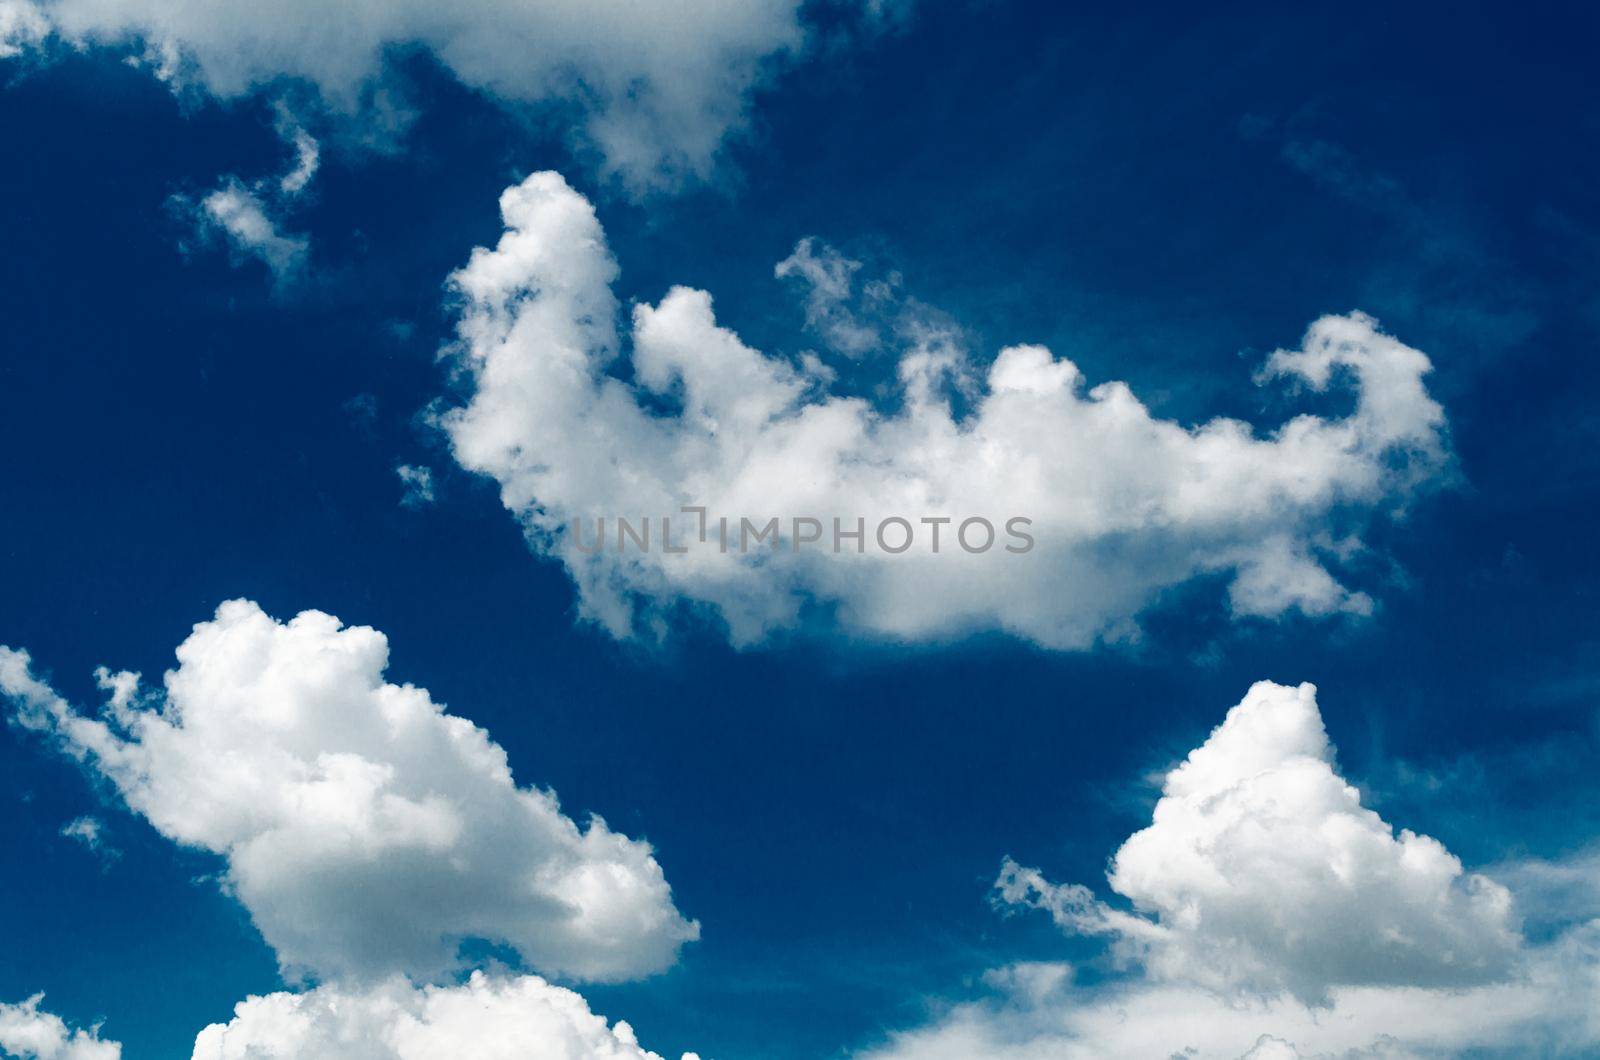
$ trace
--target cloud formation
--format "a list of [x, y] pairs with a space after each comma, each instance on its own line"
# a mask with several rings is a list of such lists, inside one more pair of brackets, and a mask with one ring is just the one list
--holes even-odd
[[279, 286], [294, 280], [305, 268], [309, 251], [309, 239], [302, 235], [285, 234], [274, 215], [276, 208], [259, 190], [230, 175], [219, 186], [195, 202], [182, 197], [173, 199], [177, 209], [191, 218], [203, 242], [209, 243], [219, 240], [225, 244], [236, 262], [255, 260], [266, 266]]
[[98, 1027], [87, 1030], [71, 1028], [59, 1017], [40, 1008], [44, 995], [37, 994], [19, 1003], [0, 1003], [0, 1054], [24, 1060], [121, 1060], [120, 1044], [100, 1038]]
[[37, 5], [28, 0], [0, 0], [0, 59], [15, 58], [29, 49], [37, 46], [48, 37], [50, 30], [49, 21]]
[[253, 260], [265, 265], [280, 289], [288, 286], [306, 271], [310, 253], [309, 236], [284, 232], [285, 218], [305, 194], [320, 166], [321, 150], [318, 142], [281, 103], [277, 109], [276, 131], [294, 156], [283, 175], [246, 182], [233, 175], [223, 177], [217, 187], [197, 200], [187, 195], [174, 195], [170, 206], [193, 225], [203, 244], [223, 242], [235, 264]]
[[983, 1056], [998, 1059], [1179, 1055], [1225, 1060], [1315, 1056], [1444, 1057], [1481, 1049], [1492, 1055], [1574, 1055], [1600, 1046], [1600, 922], [1576, 922], [1543, 946], [1523, 941], [1506, 887], [1469, 871], [1436, 840], [1392, 827], [1360, 804], [1359, 793], [1337, 774], [1312, 687], [1258, 683], [1203, 744], [1167, 775], [1151, 825], [1130, 837], [1113, 858], [1108, 881], [1133, 909], [1113, 908], [1084, 887], [1057, 885], [1007, 859], [995, 888], [1001, 906], [1046, 910], [1066, 932], [1108, 936], [1118, 975], [1094, 985], [1077, 985], [1071, 967], [1001, 969], [986, 978], [994, 996], [955, 1006], [930, 1026], [899, 1034], [870, 1056], [883, 1060]]
[[424, 689], [384, 681], [389, 649], [383, 633], [310, 610], [282, 624], [248, 601], [231, 601], [183, 641], [161, 692], [142, 692], [136, 673], [99, 671], [108, 699], [103, 718], [80, 713], [34, 675], [27, 653], [0, 647], [0, 688], [23, 726], [51, 734], [66, 751], [109, 780], [128, 804], [166, 837], [225, 857], [224, 885], [242, 902], [288, 973], [363, 981], [400, 973], [425, 980], [455, 968], [457, 945], [467, 938], [504, 944], [542, 973], [606, 982], [651, 974], [673, 964], [680, 945], [698, 936], [698, 925], [681, 917], [649, 845], [614, 833], [597, 817], [581, 828], [561, 812], [553, 793], [516, 786], [502, 748], [468, 720], [445, 712]]
[[[759, 353], [716, 322], [709, 293], [675, 286], [657, 303], [635, 305], [626, 336], [618, 329], [617, 268], [591, 204], [548, 171], [505, 190], [500, 203], [506, 231], [494, 248], [478, 248], [450, 281], [460, 309], [454, 360], [466, 387], [465, 404], [441, 414], [458, 463], [495, 481], [537, 549], [562, 559], [578, 585], [581, 613], [619, 637], [659, 633], [680, 604], [714, 616], [735, 644], [750, 644], [819, 614], [826, 623], [868, 636], [919, 642], [995, 628], [1053, 648], [1077, 648], [1139, 635], [1138, 617], [1165, 591], [1203, 577], [1222, 583], [1232, 616], [1367, 614], [1374, 600], [1346, 582], [1365, 550], [1361, 535], [1373, 520], [1392, 516], [1446, 479], [1450, 460], [1444, 413], [1423, 384], [1431, 362], [1361, 313], [1317, 319], [1298, 349], [1278, 350], [1263, 363], [1256, 382], [1354, 397], [1345, 415], [1298, 414], [1267, 434], [1224, 417], [1193, 426], [1156, 418], [1122, 382], [1088, 385], [1075, 365], [1036, 345], [1003, 348], [980, 378], [949, 334], [927, 329], [905, 336], [888, 400], [833, 391], [815, 362]], [[688, 536], [683, 506], [705, 507], [709, 520], [778, 520], [778, 547], [721, 548], [722, 534]], [[676, 516], [672, 542], [687, 554], [629, 548], [614, 520], [657, 520]], [[791, 268], [823, 285], [850, 278], [803, 245]], [[594, 530], [600, 517], [610, 525], [610, 545], [595, 552], [573, 547], [574, 520]], [[1012, 517], [1029, 518], [1035, 546], [1008, 553], [1005, 526]], [[986, 518], [998, 537], [985, 551], [982, 525], [956, 540], [967, 518]], [[837, 533], [863, 528], [865, 548]], [[909, 530], [911, 547], [891, 555]]]
[[[476, 972], [462, 985], [416, 988], [402, 981], [391, 981], [359, 991], [326, 986], [304, 993], [277, 993], [240, 1002], [230, 1023], [207, 1026], [197, 1037], [192, 1060], [424, 1060], [468, 1056], [481, 1060], [661, 1060], [659, 1055], [641, 1048], [629, 1024], [619, 1021], [610, 1027], [574, 992], [551, 985], [537, 976], [495, 977]], [[698, 1060], [691, 1052], [682, 1060]]]
[[[726, 134], [743, 123], [751, 94], [772, 61], [797, 51], [805, 39], [800, 0], [694, 0], [673, 4], [583, 0], [475, 0], [445, 5], [418, 0], [358, 0], [332, 5], [286, 0], [227, 6], [164, 3], [159, 0], [47, 0], [35, 7], [11, 2], [2, 10], [29, 13], [28, 38], [39, 39], [38, 17], [46, 18], [57, 33], [73, 43], [141, 47], [160, 76], [228, 100], [266, 88], [309, 86], [332, 113], [392, 123], [395, 109], [389, 91], [393, 59], [415, 50], [427, 53], [463, 84], [511, 107], [543, 105], [570, 117], [586, 145], [600, 153], [603, 169], [638, 190], [707, 175]], [[868, 4], [862, 18], [870, 22], [878, 5]], [[0, 13], [0, 33], [8, 30], [7, 16]]]
[[1259, 681], [1203, 744], [1167, 775], [1152, 824], [1129, 838], [1113, 858], [1108, 882], [1136, 911], [1129, 915], [1095, 899], [1086, 887], [1052, 885], [1037, 872], [1007, 861], [996, 886], [1001, 902], [1046, 910], [1066, 930], [1111, 936], [1155, 978], [1270, 995], [1286, 991], [1310, 1003], [1324, 1003], [1331, 988], [1342, 985], [1462, 986], [1504, 977], [1521, 942], [1506, 888], [1480, 875], [1464, 873], [1460, 862], [1436, 840], [1402, 829], [1397, 835], [1337, 773], [1311, 685], [1289, 687]]

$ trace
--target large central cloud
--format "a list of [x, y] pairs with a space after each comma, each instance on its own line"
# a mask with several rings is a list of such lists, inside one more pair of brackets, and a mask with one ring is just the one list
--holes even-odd
[[[612, 286], [618, 271], [592, 207], [557, 174], [544, 172], [506, 190], [500, 203], [507, 230], [494, 248], [479, 248], [451, 281], [460, 298], [458, 361], [470, 387], [468, 402], [442, 418], [461, 466], [492, 477], [538, 547], [560, 557], [577, 581], [583, 613], [620, 637], [658, 628], [680, 600], [712, 612], [742, 645], [800, 623], [812, 608], [849, 630], [916, 641], [996, 628], [1051, 647], [1078, 648], [1137, 633], [1136, 619], [1163, 591], [1209, 574], [1224, 582], [1233, 615], [1366, 613], [1371, 597], [1343, 583], [1341, 569], [1362, 552], [1361, 529], [1436, 484], [1449, 462], [1444, 415], [1423, 385], [1430, 361], [1359, 313], [1316, 320], [1299, 349], [1273, 353], [1259, 375], [1314, 392], [1349, 387], [1354, 406], [1345, 416], [1298, 415], [1264, 437], [1239, 420], [1215, 419], [1195, 427], [1157, 418], [1120, 382], [1088, 386], [1076, 366], [1035, 345], [1004, 348], [978, 383], [947, 336], [915, 330], [898, 362], [893, 396], [878, 402], [828, 389], [831, 372], [811, 355], [792, 361], [753, 350], [716, 321], [706, 292], [674, 287], [658, 304], [634, 307], [627, 359]], [[650, 519], [658, 536], [648, 552], [614, 533], [616, 518]], [[739, 548], [742, 518], [758, 529], [777, 517], [781, 547]], [[700, 534], [683, 506], [704, 507], [708, 520], [730, 519], [733, 544]], [[686, 555], [662, 550], [660, 516], [676, 516], [678, 538], [693, 528]], [[598, 553], [576, 550], [571, 528], [581, 519], [587, 546], [601, 517], [612, 535]], [[865, 526], [864, 550], [848, 537], [834, 554], [834, 519], [846, 531]], [[986, 518], [997, 536], [990, 548], [982, 523], [957, 537], [968, 518]], [[1013, 517], [1032, 541], [1006, 533]], [[912, 547], [896, 553], [909, 528]]]
[[445, 712], [424, 689], [384, 681], [389, 649], [383, 634], [311, 610], [280, 624], [247, 600], [226, 603], [176, 650], [180, 666], [166, 674], [164, 694], [141, 694], [136, 674], [100, 672], [110, 696], [106, 719], [84, 716], [33, 675], [26, 653], [0, 647], [0, 693], [12, 699], [22, 725], [55, 734], [64, 748], [110, 780], [130, 806], [176, 842], [216, 852], [227, 858], [226, 884], [245, 906], [286, 969], [323, 978], [432, 977], [453, 967], [459, 942], [477, 938], [509, 946], [544, 974], [613, 981], [667, 968], [699, 927], [680, 916], [649, 845], [612, 832], [597, 818], [581, 828], [561, 812], [553, 793], [516, 786], [502, 748], [471, 722]]

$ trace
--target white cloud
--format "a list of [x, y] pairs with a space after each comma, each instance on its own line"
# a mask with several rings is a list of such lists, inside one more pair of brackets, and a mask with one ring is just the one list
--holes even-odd
[[1403, 830], [1396, 835], [1337, 774], [1311, 688], [1257, 684], [1202, 746], [1168, 774], [1150, 826], [1130, 837], [1114, 857], [1108, 879], [1134, 910], [1113, 909], [1084, 887], [1057, 886], [1008, 860], [996, 885], [1000, 903], [1044, 909], [1068, 932], [1108, 935], [1121, 975], [1081, 987], [1062, 975], [1039, 990], [1038, 979], [991, 974], [992, 997], [955, 1006], [928, 1026], [896, 1035], [871, 1057], [910, 1060], [979, 1055], [996, 1060], [1179, 1055], [1224, 1060], [1317, 1056], [1445, 1057], [1479, 1049], [1493, 1055], [1587, 1055], [1600, 1045], [1600, 921], [1576, 922], [1548, 945], [1528, 945], [1519, 936], [1507, 889], [1469, 872], [1435, 840]]
[[321, 152], [319, 143], [281, 100], [276, 107], [275, 130], [292, 155], [287, 170], [280, 176], [246, 182], [234, 174], [222, 177], [217, 187], [196, 201], [187, 195], [173, 195], [171, 205], [179, 215], [194, 225], [203, 243], [224, 242], [235, 266], [254, 259], [265, 265], [279, 288], [285, 287], [305, 273], [310, 253], [309, 236], [284, 232], [285, 218], [306, 193], [320, 166]]
[[[504, 505], [521, 519], [538, 547], [561, 558], [578, 584], [581, 612], [619, 637], [662, 629], [673, 607], [684, 601], [721, 619], [735, 643], [748, 644], [800, 623], [804, 606], [815, 605], [848, 631], [920, 641], [997, 628], [1051, 647], [1078, 648], [1138, 634], [1137, 618], [1164, 591], [1205, 576], [1228, 586], [1228, 607], [1235, 616], [1366, 614], [1374, 601], [1345, 582], [1362, 552], [1360, 532], [1438, 484], [1450, 464], [1443, 412], [1422, 384], [1430, 361], [1359, 313], [1316, 320], [1300, 348], [1268, 357], [1258, 381], [1354, 393], [1353, 409], [1340, 417], [1301, 413], [1263, 437], [1239, 421], [1218, 418], [1194, 427], [1155, 418], [1121, 382], [1087, 386], [1076, 366], [1035, 345], [1004, 348], [977, 385], [958, 343], [936, 328], [911, 334], [897, 364], [897, 392], [882, 405], [827, 389], [826, 375], [752, 349], [716, 322], [708, 293], [680, 287], [632, 311], [630, 363], [623, 364], [613, 261], [592, 207], [555, 173], [540, 173], [505, 191], [500, 203], [507, 230], [495, 248], [479, 248], [451, 281], [461, 301], [456, 359], [468, 388], [468, 404], [441, 415], [459, 464], [497, 480]], [[577, 551], [569, 538], [574, 519], [606, 518], [614, 547], [617, 517], [650, 517], [659, 547], [663, 515], [676, 515], [673, 544], [689, 544], [688, 555]], [[732, 519], [736, 545], [726, 554], [689, 534], [684, 504]], [[739, 518], [782, 520], [784, 548], [738, 554]], [[997, 542], [982, 555], [967, 555], [952, 539], [969, 516], [990, 519]], [[915, 542], [903, 555], [889, 555], [872, 539], [883, 518], [909, 519]], [[865, 554], [831, 554], [833, 518], [847, 531], [865, 520]], [[1004, 527], [1011, 517], [1030, 517], [1036, 546], [1021, 556], [1002, 546], [1026, 547]], [[811, 532], [803, 517], [818, 518], [824, 540], [796, 552], [792, 541]], [[949, 517], [937, 556], [926, 518]], [[969, 390], [969, 413], [952, 412], [951, 389]], [[896, 546], [904, 531], [890, 523], [885, 541]], [[968, 544], [983, 545], [983, 528], [973, 523]]]
[[0, 648], [0, 685], [22, 726], [52, 733], [66, 751], [91, 765], [165, 836], [226, 857], [225, 885], [243, 903], [289, 973], [370, 979], [399, 972], [426, 979], [453, 968], [459, 940], [476, 938], [507, 945], [544, 974], [610, 981], [654, 973], [672, 964], [681, 945], [699, 933], [674, 907], [666, 881], [647, 844], [616, 834], [597, 818], [582, 829], [561, 812], [553, 793], [515, 785], [503, 750], [468, 720], [445, 712], [424, 689], [384, 681], [389, 649], [383, 634], [311, 610], [280, 624], [247, 600], [226, 603], [181, 644], [162, 693], [141, 693], [136, 674], [99, 672], [109, 698], [103, 719], [80, 714], [31, 672], [27, 653]]
[[65, 38], [78, 42], [142, 47], [165, 76], [229, 100], [287, 81], [312, 86], [332, 111], [384, 121], [390, 58], [416, 48], [426, 51], [465, 85], [511, 106], [546, 105], [571, 115], [585, 142], [601, 152], [604, 168], [638, 189], [707, 175], [726, 134], [743, 123], [751, 91], [762, 81], [771, 62], [795, 52], [804, 42], [799, 0], [689, 0], [669, 5], [628, 0], [476, 0], [444, 5], [422, 0], [357, 0], [331, 5], [301, 0], [275, 0], [231, 7], [143, 0], [48, 0], [41, 6]]
[[402, 506], [413, 508], [425, 506], [433, 503], [435, 499], [432, 471], [428, 467], [403, 464], [396, 466], [395, 471], [403, 486]]
[[[207, 1026], [196, 1036], [191, 1060], [447, 1060], [467, 1056], [481, 1060], [663, 1060], [660, 1055], [642, 1047], [628, 1022], [611, 1024], [591, 1011], [583, 996], [533, 975], [491, 975], [478, 970], [461, 984], [417, 986], [400, 977], [363, 986], [324, 985], [302, 992], [282, 992], [250, 997], [235, 1006], [232, 1020]], [[16, 1004], [0, 1003], [0, 1055], [27, 1060], [121, 1060], [120, 1044], [99, 1037], [99, 1028], [71, 1029], [59, 1017], [40, 1009], [42, 993]], [[695, 1053], [684, 1053], [681, 1060], [700, 1060]]]
[[181, 197], [174, 199], [178, 209], [192, 218], [203, 239], [221, 238], [229, 247], [236, 260], [256, 259], [265, 265], [279, 284], [287, 284], [305, 269], [310, 241], [304, 236], [283, 233], [272, 214], [277, 208], [264, 197], [259, 189], [230, 176], [196, 203]]
[[1311, 684], [1289, 687], [1259, 681], [1204, 743], [1168, 774], [1151, 825], [1129, 838], [1113, 858], [1108, 882], [1135, 907], [1132, 915], [1106, 906], [1081, 887], [1052, 885], [1035, 871], [1007, 861], [997, 885], [1002, 902], [1045, 909], [1067, 930], [1111, 935], [1156, 978], [1271, 995], [1287, 991], [1316, 1004], [1338, 985], [1460, 986], [1504, 977], [1521, 943], [1507, 888], [1479, 875], [1464, 873], [1460, 862], [1436, 840], [1405, 830], [1395, 833], [1336, 772]]
[[40, 1008], [44, 995], [37, 994], [19, 1003], [0, 1003], [0, 1053], [23, 1060], [120, 1060], [121, 1050], [119, 1043], [99, 1038], [98, 1027], [87, 1030], [69, 1028], [61, 1018]]
[[25, 51], [42, 43], [50, 33], [49, 21], [39, 7], [30, 0], [0, 0], [0, 59], [15, 58]]
[[661, 1060], [658, 1054], [641, 1049], [629, 1024], [620, 1021], [608, 1028], [605, 1019], [591, 1012], [582, 996], [533, 976], [495, 977], [478, 972], [460, 986], [414, 987], [403, 981], [391, 981], [358, 991], [327, 986], [299, 994], [277, 993], [240, 1002], [230, 1023], [207, 1026], [196, 1039], [192, 1060], [438, 1060], [469, 1056], [477, 1060]]
[[[1520, 972], [1504, 981], [1457, 989], [1402, 987], [1342, 987], [1335, 990], [1328, 1005], [1314, 1008], [1289, 997], [1223, 996], [1194, 985], [1145, 981], [1067, 988], [1043, 1000], [1010, 995], [956, 1005], [928, 1026], [894, 1034], [882, 1047], [858, 1054], [864, 1060], [1096, 1060], [1106, 1057], [1184, 1056], [1185, 1060], [1237, 1060], [1260, 1046], [1263, 1034], [1279, 1040], [1279, 1055], [1334, 1058], [1407, 1058], [1592, 1056], [1600, 1041], [1600, 933], [1584, 928], [1552, 947], [1532, 951]], [[1298, 1054], [1282, 1053], [1290, 1045]]]

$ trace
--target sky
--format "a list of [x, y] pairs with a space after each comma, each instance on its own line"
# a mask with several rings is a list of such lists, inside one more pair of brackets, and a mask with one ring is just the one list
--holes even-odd
[[[235, 17], [132, 0], [0, 0], [0, 454], [0, 850], [0, 1052], [30, 1057], [375, 1056], [1023, 1057], [1600, 1055], [1600, 568], [1592, 542], [1600, 491], [1594, 19], [1574, 10], [1370, 5], [1110, 8], [983, 3], [461, 4], [447, 16], [397, 0], [348, 5], [349, 24], [286, 0]], [[770, 555], [575, 553], [568, 528], [692, 505], [786, 522], [784, 547]], [[1031, 551], [794, 552], [792, 516], [1031, 518]]]

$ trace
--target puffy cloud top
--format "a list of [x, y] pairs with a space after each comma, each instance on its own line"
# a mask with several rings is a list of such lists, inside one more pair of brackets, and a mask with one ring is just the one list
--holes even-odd
[[1337, 774], [1311, 684], [1295, 688], [1259, 681], [1204, 743], [1168, 774], [1150, 826], [1130, 836], [1113, 858], [1109, 883], [1143, 916], [1130, 916], [1089, 900], [1082, 888], [1055, 888], [1034, 872], [1008, 862], [999, 884], [1003, 900], [1047, 907], [1068, 928], [1119, 935], [1157, 978], [1272, 994], [1287, 990], [1311, 1002], [1323, 1002], [1335, 985], [1377, 984], [1443, 987], [1485, 982], [1507, 975], [1521, 944], [1508, 890], [1486, 877], [1469, 873], [1437, 840], [1403, 829], [1398, 833], [1361, 802], [1359, 792]]
[[[479, 972], [460, 986], [415, 988], [399, 980], [359, 990], [325, 986], [302, 994], [277, 993], [240, 1002], [230, 1023], [209, 1025], [197, 1037], [192, 1060], [435, 1060], [468, 1056], [478, 1060], [659, 1060], [661, 1056], [640, 1047], [629, 1024], [620, 1021], [610, 1027], [574, 992], [553, 986], [536, 976], [492, 977]], [[693, 1054], [684, 1054], [683, 1060], [698, 1060]]]
[[121, 1060], [121, 1044], [100, 1037], [97, 1028], [88, 1030], [71, 1028], [59, 1017], [40, 1008], [44, 995], [37, 994], [19, 1003], [0, 1003], [0, 1054], [27, 1060]]
[[80, 714], [31, 672], [27, 653], [0, 648], [0, 691], [12, 700], [23, 725], [54, 733], [65, 749], [111, 780], [128, 804], [169, 838], [225, 856], [226, 879], [286, 968], [326, 977], [434, 976], [453, 966], [457, 943], [470, 937], [506, 944], [544, 973], [609, 981], [653, 973], [671, 965], [681, 944], [698, 936], [698, 925], [680, 916], [648, 844], [616, 834], [597, 818], [581, 828], [561, 812], [554, 793], [516, 786], [504, 751], [480, 728], [435, 704], [425, 689], [384, 681], [389, 649], [383, 633], [310, 610], [283, 624], [242, 599], [224, 604], [177, 648], [178, 667], [165, 675], [165, 693], [141, 694], [137, 674], [99, 672], [109, 698], [104, 719]]
[[895, 1034], [865, 1055], [875, 1060], [1087, 1060], [1109, 1056], [1182, 1056], [1205, 1060], [1285, 1060], [1292, 1057], [1379, 1057], [1403, 1060], [1465, 1056], [1592, 1056], [1600, 1039], [1600, 921], [1573, 920], [1551, 941], [1533, 946], [1519, 936], [1505, 887], [1468, 871], [1439, 842], [1384, 823], [1337, 773], [1311, 685], [1288, 687], [1261, 681], [1187, 759], [1168, 772], [1150, 826], [1130, 836], [1113, 858], [1109, 880], [1134, 910], [1112, 908], [1083, 886], [1056, 884], [1008, 859], [996, 885], [1000, 905], [1042, 908], [1067, 931], [1110, 937], [1117, 972], [1078, 984], [1068, 966], [1025, 962], [986, 974], [990, 997], [949, 1006], [929, 1025]]
[[[979, 383], [946, 333], [915, 332], [897, 362], [898, 393], [882, 404], [826, 389], [827, 372], [754, 350], [716, 321], [709, 293], [676, 286], [657, 304], [634, 307], [626, 360], [612, 285], [618, 273], [593, 208], [558, 175], [547, 171], [505, 190], [500, 203], [507, 230], [494, 248], [477, 248], [451, 282], [460, 299], [458, 359], [469, 388], [466, 404], [442, 417], [460, 465], [498, 481], [504, 505], [522, 520], [539, 547], [561, 557], [578, 585], [583, 613], [620, 637], [664, 628], [666, 613], [681, 600], [714, 614], [745, 645], [798, 624], [810, 604], [847, 629], [875, 636], [919, 641], [996, 628], [1051, 647], [1076, 648], [1137, 633], [1137, 617], [1163, 590], [1206, 575], [1223, 581], [1235, 616], [1366, 614], [1374, 601], [1340, 580], [1370, 519], [1394, 512], [1441, 480], [1449, 464], [1445, 417], [1422, 383], [1430, 361], [1359, 313], [1316, 320], [1299, 349], [1273, 353], [1259, 377], [1317, 391], [1349, 386], [1355, 407], [1345, 416], [1297, 415], [1264, 437], [1237, 420], [1215, 419], [1195, 427], [1155, 418], [1122, 382], [1088, 385], [1075, 365], [1036, 345], [1002, 349]], [[657, 544], [648, 553], [620, 536], [615, 519], [650, 520]], [[756, 533], [775, 516], [780, 547], [741, 538], [743, 517]], [[608, 521], [599, 552], [574, 548], [574, 520], [592, 549], [598, 517]], [[1025, 517], [1034, 547], [1007, 533], [1012, 517]], [[706, 536], [681, 506], [704, 506], [712, 529]], [[662, 549], [662, 516], [674, 517], [672, 542], [687, 554]], [[834, 536], [836, 518], [844, 531], [865, 528], [865, 547]], [[954, 412], [951, 389], [971, 394], [970, 411]], [[976, 523], [960, 538], [962, 522], [987, 518], [994, 540]], [[730, 519], [727, 551], [715, 523]], [[912, 547], [895, 552], [909, 529]]]

